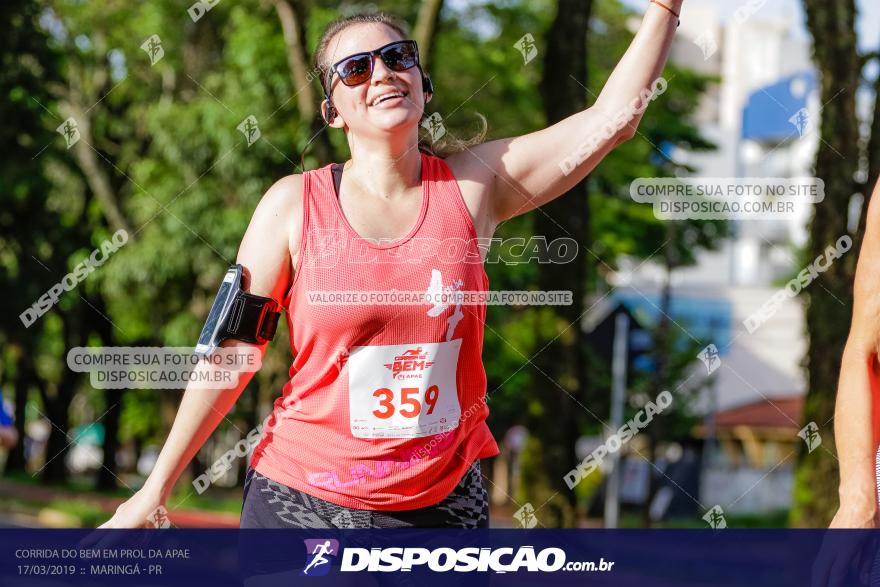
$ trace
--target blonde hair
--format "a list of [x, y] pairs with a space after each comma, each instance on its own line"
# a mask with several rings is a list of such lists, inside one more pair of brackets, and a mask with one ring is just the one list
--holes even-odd
[[[362, 24], [381, 24], [390, 28], [405, 39], [410, 37], [408, 27], [399, 19], [391, 15], [379, 12], [357, 13], [336, 19], [327, 26], [320, 37], [314, 56], [314, 62], [316, 70], [320, 75], [321, 84], [325, 95], [329, 95], [327, 84], [330, 65], [328, 61], [330, 43], [336, 35], [351, 26]], [[419, 126], [418, 149], [427, 153], [442, 158], [465, 150], [472, 146], [484, 142], [488, 126], [486, 118], [477, 112], [477, 116], [481, 121], [481, 129], [473, 136], [468, 139], [460, 139], [447, 131], [440, 139], [435, 141], [428, 130], [423, 125]]]

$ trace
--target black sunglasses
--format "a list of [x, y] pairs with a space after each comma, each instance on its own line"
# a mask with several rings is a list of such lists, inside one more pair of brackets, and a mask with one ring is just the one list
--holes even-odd
[[379, 56], [390, 70], [400, 72], [411, 68], [419, 64], [418, 48], [415, 40], [403, 40], [390, 43], [372, 51], [353, 54], [338, 61], [331, 66], [328, 72], [326, 87], [329, 94], [333, 75], [337, 74], [343, 83], [347, 86], [355, 86], [372, 79], [374, 56]]

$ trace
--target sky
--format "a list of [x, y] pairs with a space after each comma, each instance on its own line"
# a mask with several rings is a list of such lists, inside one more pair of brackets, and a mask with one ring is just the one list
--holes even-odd
[[[857, 25], [857, 30], [859, 37], [860, 49], [864, 51], [880, 49], [880, 2], [876, 0], [856, 0], [856, 4], [859, 11]], [[777, 17], [789, 15], [794, 15], [795, 21], [799, 24], [797, 34], [806, 35], [805, 19], [801, 0], [766, 0], [765, 4], [759, 9], [759, 13]], [[685, 0], [682, 17], [687, 18], [687, 10], [689, 6], [712, 6], [718, 9], [723, 18], [730, 18], [738, 7], [748, 4], [759, 4], [761, 0]], [[623, 0], [625, 4], [637, 10], [643, 10], [649, 0]], [[836, 0], [827, 0], [832, 2]]]
[[[769, 17], [783, 17], [790, 14], [798, 24], [795, 34], [807, 37], [802, 0], [684, 0], [683, 18], [687, 18], [688, 7], [701, 6], [715, 7], [724, 20], [731, 17], [738, 7], [750, 4], [761, 6], [757, 14], [765, 14]], [[880, 0], [856, 0], [858, 12], [857, 30], [861, 51], [880, 50]], [[490, 4], [493, 0], [446, 0], [446, 4], [453, 9], [463, 9], [470, 5]], [[622, 0], [622, 2], [637, 11], [644, 11], [650, 0]], [[489, 37], [498, 32], [493, 29], [492, 22], [474, 23], [477, 28], [485, 28], [485, 32]], [[831, 2], [838, 0], [825, 0]]]

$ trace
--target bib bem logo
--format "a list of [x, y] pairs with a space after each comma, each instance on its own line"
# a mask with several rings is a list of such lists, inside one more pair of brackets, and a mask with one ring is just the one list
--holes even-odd
[[[401, 373], [416, 371], [422, 371], [435, 363], [432, 361], [427, 361], [428, 353], [423, 353], [422, 348], [418, 348], [406, 350], [403, 354], [395, 356], [393, 363], [383, 365], [392, 371], [392, 377], [396, 380]], [[411, 376], [421, 377], [421, 374], [414, 374]]]
[[327, 574], [330, 570], [332, 561], [339, 555], [339, 542], [334, 539], [305, 539], [304, 541], [307, 553], [307, 559], [301, 575], [306, 576], [322, 576]]

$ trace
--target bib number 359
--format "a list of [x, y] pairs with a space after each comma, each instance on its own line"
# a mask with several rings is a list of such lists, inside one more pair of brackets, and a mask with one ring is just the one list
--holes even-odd
[[436, 407], [439, 394], [439, 389], [437, 385], [430, 385], [422, 397], [421, 389], [417, 387], [405, 387], [400, 389], [397, 404], [395, 404], [395, 394], [390, 388], [381, 388], [374, 391], [372, 396], [379, 399], [380, 408], [373, 411], [373, 415], [380, 419], [387, 419], [392, 417], [396, 412], [407, 418], [414, 418], [420, 415], [424, 408], [427, 415], [432, 414]]
[[359, 438], [413, 438], [437, 434], [451, 430], [458, 426], [461, 413], [457, 385], [458, 361], [462, 339], [451, 341], [394, 345], [371, 345], [352, 348], [347, 363], [348, 372], [350, 428], [353, 436]]

